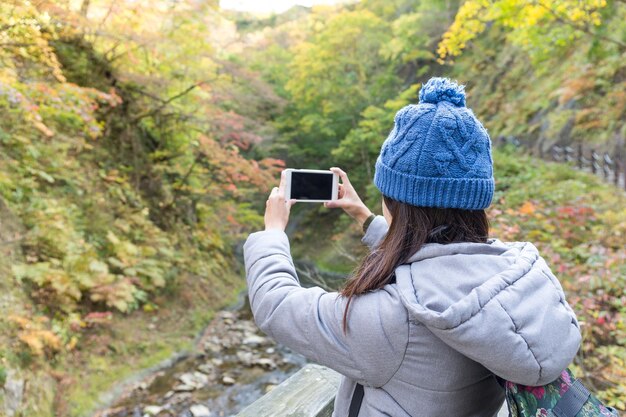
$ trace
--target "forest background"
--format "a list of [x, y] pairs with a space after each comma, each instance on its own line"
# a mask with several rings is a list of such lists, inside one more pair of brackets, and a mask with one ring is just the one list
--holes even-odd
[[[449, 76], [466, 85], [468, 103], [493, 137], [516, 137], [528, 150], [578, 144], [626, 157], [626, 3], [622, 0], [368, 0], [340, 5], [308, 8], [296, 6], [279, 15], [261, 16], [220, 9], [216, 1], [116, 0], [4, 0], [0, 2], [0, 250], [0, 403], [13, 415], [43, 416], [88, 415], [98, 404], [100, 394], [126, 376], [187, 348], [215, 311], [233, 303], [245, 285], [236, 255], [246, 234], [261, 228], [265, 198], [284, 166], [314, 168], [342, 167], [371, 208], [379, 212], [380, 197], [371, 183], [375, 158], [393, 123], [395, 111], [416, 101], [420, 84], [432, 76]], [[510, 147], [494, 149], [497, 192], [489, 213], [495, 238], [534, 241], [561, 281], [581, 321], [584, 340], [573, 369], [605, 402], [626, 411], [626, 198], [621, 190], [563, 164], [548, 164]], [[348, 273], [363, 253], [357, 227], [343, 214], [315, 205], [295, 205], [289, 231], [295, 255], [328, 270]], [[20, 404], [9, 405], [10, 387], [22, 381]]]

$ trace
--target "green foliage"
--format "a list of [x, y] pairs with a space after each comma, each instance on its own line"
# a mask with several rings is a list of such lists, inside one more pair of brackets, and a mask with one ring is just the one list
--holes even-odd
[[[150, 8], [142, 3], [122, 7], [99, 24], [99, 33], [91, 33], [88, 22], [62, 1], [53, 8], [21, 2], [0, 5], [0, 41], [12, 45], [0, 52], [0, 110], [0, 195], [26, 228], [21, 244], [23, 259], [12, 266], [13, 276], [36, 303], [47, 324], [34, 326], [36, 319], [17, 317], [14, 336], [33, 358], [75, 348], [85, 329], [101, 322], [93, 318], [115, 313], [128, 313], [140, 307], [155, 309], [164, 295], [178, 293], [182, 279], [189, 275], [218, 281], [233, 264], [232, 246], [253, 227], [259, 227], [263, 219], [250, 204], [264, 194], [283, 161], [271, 158], [246, 159], [245, 153], [263, 138], [253, 132], [280, 99], [251, 72], [227, 62], [219, 62], [207, 42], [209, 21], [195, 18], [215, 5], [180, 5], [174, 8]], [[240, 99], [264, 88], [267, 94], [248, 101]], [[175, 27], [163, 38], [160, 29]], [[146, 39], [162, 39], [154, 44]]]
[[[379, 193], [371, 184], [374, 162], [382, 143], [393, 124], [393, 116], [400, 107], [415, 101], [418, 82], [431, 75], [449, 75], [467, 85], [468, 102], [495, 138], [499, 135], [517, 135], [531, 143], [611, 142], [624, 133], [624, 36], [626, 9], [622, 2], [522, 1], [465, 1], [451, 26], [448, 19], [454, 15], [457, 3], [366, 0], [321, 19], [314, 14], [306, 20], [311, 32], [302, 43], [291, 47], [292, 56], [282, 55], [282, 59], [291, 61], [288, 72], [270, 76], [289, 105], [279, 120], [281, 151], [287, 156], [288, 165], [341, 166], [349, 173], [353, 183], [372, 208], [378, 207]], [[608, 403], [623, 408], [625, 333], [624, 309], [626, 217], [624, 197], [591, 175], [583, 174], [564, 165], [547, 164], [515, 153], [495, 151], [497, 191], [491, 214], [494, 236], [506, 241], [525, 240], [534, 242], [558, 275], [582, 323], [584, 345], [576, 364], [580, 374]], [[377, 21], [379, 45], [370, 36], [362, 41], [371, 48], [367, 60], [376, 69], [372, 74], [379, 75], [390, 69], [396, 78], [385, 94], [370, 95], [376, 89], [367, 82], [354, 82], [346, 77], [352, 67], [350, 51], [344, 49], [349, 34]], [[355, 231], [342, 220], [335, 222], [335, 235], [316, 229], [325, 239], [348, 241], [346, 237]], [[447, 30], [438, 52], [452, 66], [440, 67], [434, 62], [435, 42]], [[301, 227], [295, 238], [311, 242]], [[333, 27], [334, 19], [342, 19], [342, 28]]]
[[7, 372], [6, 368], [2, 365], [0, 365], [0, 386], [4, 386], [7, 376]]
[[0, 4], [0, 58], [3, 72], [11, 72], [20, 70], [34, 76], [51, 76], [60, 81], [65, 80], [58, 60], [49, 42], [57, 37], [58, 31], [48, 13], [43, 13], [34, 5], [29, 2], [24, 2], [17, 0], [7, 0]]
[[389, 59], [393, 61], [398, 60], [403, 63], [409, 62], [422, 59], [433, 60], [434, 54], [427, 48], [432, 41], [432, 38], [428, 32], [424, 31], [423, 23], [431, 17], [426, 14], [416, 13], [402, 15], [392, 23], [392, 29], [393, 37], [387, 44], [383, 46], [382, 53]]
[[[419, 84], [432, 75], [449, 75], [467, 85], [468, 103], [492, 134], [520, 136], [530, 143], [612, 142], [626, 133], [626, 88], [624, 49], [626, 9], [623, 2], [598, 0], [484, 1], [365, 0], [342, 7], [294, 8], [284, 15], [258, 19], [251, 15], [231, 14], [233, 25], [216, 11], [216, 2], [128, 2], [111, 9], [109, 2], [93, 0], [79, 13], [70, 2], [54, 0], [42, 3], [10, 1], [0, 4], [0, 194], [24, 224], [21, 261], [13, 265], [13, 276], [36, 303], [36, 312], [12, 317], [10, 332], [25, 361], [76, 348], [86, 329], [105, 325], [136, 309], [156, 310], [167, 295], [179, 295], [188, 279], [209, 279], [218, 288], [234, 284], [219, 280], [232, 265], [232, 247], [250, 231], [262, 227], [263, 200], [284, 164], [309, 168], [341, 165], [371, 207], [378, 208], [380, 195], [371, 183], [374, 163], [398, 109], [416, 101]], [[624, 301], [626, 218], [624, 197], [595, 179], [562, 165], [548, 165], [509, 151], [495, 151], [497, 194], [491, 213], [495, 235], [503, 240], [534, 241], [558, 274], [583, 325], [584, 343], [576, 369], [608, 402], [624, 409], [626, 332]], [[345, 242], [357, 231], [326, 210], [303, 210], [298, 238], [305, 238], [306, 215], [325, 215], [323, 234], [343, 230], [337, 240]], [[331, 250], [323, 255], [326, 265], [340, 262]]]
[[[620, 45], [626, 32], [626, 5], [622, 2], [609, 2], [604, 6], [589, 14], [601, 19], [601, 26], [588, 22], [589, 31], [576, 30], [564, 20], [554, 19], [549, 9], [541, 8], [542, 23], [537, 28], [511, 18], [510, 25], [496, 20], [483, 34], [474, 38], [461, 56], [455, 58], [450, 75], [467, 85], [468, 103], [490, 130], [500, 135], [514, 135], [531, 144], [541, 143], [545, 147], [554, 144], [587, 143], [586, 148], [595, 147], [613, 153], [626, 133], [625, 115], [626, 109], [624, 47]], [[539, 31], [548, 32], [558, 27], [575, 34], [575, 39], [556, 45], [548, 41], [553, 38], [548, 35], [534, 39], [532, 44], [524, 45], [510, 37], [517, 31]], [[582, 2], [579, 7], [587, 7], [588, 3]], [[458, 22], [465, 20], [457, 15]]]
[[[373, 175], [372, 169], [384, 140], [389, 133], [396, 112], [406, 105], [416, 101], [419, 85], [413, 85], [404, 91], [396, 98], [388, 100], [381, 106], [369, 106], [363, 112], [357, 127], [351, 130], [345, 138], [333, 149], [332, 154], [335, 158], [335, 163], [349, 170], [351, 181], [358, 186], [369, 183]], [[368, 194], [360, 193], [370, 202], [379, 195], [373, 190], [369, 190]]]
[[497, 192], [489, 216], [492, 221], [493, 235], [504, 241], [530, 241], [536, 245], [561, 282], [568, 296], [568, 300], [577, 313], [583, 334], [582, 349], [576, 362], [580, 369], [578, 373], [598, 392], [599, 396], [612, 405], [623, 409], [622, 395], [626, 386], [626, 376], [623, 371], [626, 360], [626, 309], [623, 301], [626, 297], [626, 254], [623, 249], [626, 239], [626, 197], [608, 184], [604, 184], [595, 176], [577, 171], [563, 164], [548, 164], [511, 151], [505, 152], [494, 152], [496, 187]]
[[285, 87], [293, 104], [281, 118], [281, 129], [287, 133], [283, 139], [290, 142], [290, 157], [293, 162], [314, 164], [318, 167], [330, 163], [329, 152], [334, 146], [358, 121], [358, 115], [370, 104], [382, 103], [391, 96], [399, 81], [394, 72], [394, 68], [382, 64], [381, 49], [390, 39], [389, 26], [386, 22], [367, 10], [340, 12], [321, 24], [310, 40], [297, 45], [293, 59], [289, 67], [289, 79]]

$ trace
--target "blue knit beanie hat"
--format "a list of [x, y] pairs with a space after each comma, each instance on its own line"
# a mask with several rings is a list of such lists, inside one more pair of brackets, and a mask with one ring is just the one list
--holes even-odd
[[446, 78], [432, 78], [420, 89], [418, 105], [407, 105], [396, 113], [392, 131], [383, 144], [375, 166], [374, 183], [384, 196], [416, 206], [468, 209], [484, 209], [490, 205], [494, 192], [494, 183], [490, 139], [486, 130], [465, 105], [464, 87]]

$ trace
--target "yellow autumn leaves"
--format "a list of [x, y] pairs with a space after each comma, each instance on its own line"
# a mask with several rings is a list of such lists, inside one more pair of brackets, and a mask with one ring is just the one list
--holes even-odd
[[572, 41], [583, 32], [589, 32], [589, 28], [601, 25], [601, 11], [607, 4], [606, 0], [501, 0], [497, 1], [481, 0], [468, 0], [460, 7], [454, 22], [443, 36], [438, 48], [439, 57], [441, 61], [460, 55], [470, 41], [474, 39], [487, 28], [487, 24], [494, 24], [505, 28], [508, 33], [508, 37], [515, 45], [528, 49], [535, 47], [545, 49], [547, 44], [553, 43], [557, 45], [566, 41]]
[[45, 67], [54, 78], [62, 83], [66, 80], [62, 72], [60, 64], [50, 42], [57, 37], [56, 27], [51, 21], [49, 14], [40, 10], [34, 5], [29, 2], [14, 0], [0, 1], [0, 60], [3, 64], [0, 68], [0, 72], [13, 72], [16, 62], [13, 58], [18, 56], [25, 61], [35, 62]]

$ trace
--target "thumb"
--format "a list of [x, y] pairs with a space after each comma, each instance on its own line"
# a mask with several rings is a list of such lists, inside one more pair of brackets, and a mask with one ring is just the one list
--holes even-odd
[[345, 205], [343, 200], [339, 199], [337, 200], [333, 200], [325, 202], [324, 201], [324, 206], [328, 208], [343, 208]]

